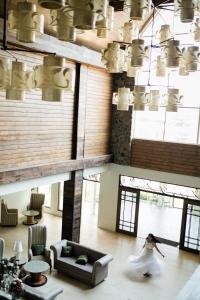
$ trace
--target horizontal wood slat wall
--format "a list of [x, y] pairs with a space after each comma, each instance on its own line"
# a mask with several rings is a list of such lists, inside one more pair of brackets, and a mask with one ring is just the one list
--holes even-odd
[[132, 139], [132, 151], [131, 165], [134, 167], [149, 169], [160, 171], [169, 172], [187, 175], [200, 177], [200, 146], [196, 145], [175, 143], [156, 141]]
[[86, 100], [86, 116], [85, 126], [84, 157], [103, 155], [110, 153], [110, 148], [111, 108], [112, 110], [111, 104], [112, 94], [111, 96], [112, 86], [112, 77], [105, 70], [92, 67], [88, 67], [87, 74], [87, 87], [86, 91], [87, 95]]
[[[25, 101], [5, 100], [5, 91], [0, 91], [0, 171], [11, 170], [44, 164], [56, 163], [72, 159], [71, 158], [73, 112], [74, 94], [71, 92], [64, 92], [63, 102], [47, 102], [41, 100], [41, 90], [35, 91], [27, 92]], [[43, 56], [37, 54], [17, 51], [13, 53], [19, 60], [25, 62], [28, 70], [37, 65], [42, 64]], [[0, 56], [11, 57], [4, 51], [0, 51]], [[71, 62], [67, 62], [66, 66], [75, 68], [75, 64]]]

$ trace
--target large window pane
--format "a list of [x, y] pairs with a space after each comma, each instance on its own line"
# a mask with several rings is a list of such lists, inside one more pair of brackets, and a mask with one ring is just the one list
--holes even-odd
[[176, 113], [171, 112], [167, 112], [166, 117], [165, 135], [164, 139], [165, 141], [169, 141], [185, 143], [197, 143], [197, 133], [198, 127], [199, 111], [196, 109], [188, 109], [180, 108], [178, 112]]
[[41, 193], [45, 194], [45, 206], [50, 208], [51, 206], [51, 185], [44, 185], [46, 186], [42, 186], [38, 187], [38, 192]]
[[63, 194], [64, 186], [64, 182], [60, 182], [59, 185], [59, 193], [58, 206], [58, 210], [61, 211], [63, 210]]
[[165, 113], [162, 109], [158, 112], [138, 111], [134, 113], [135, 117], [135, 119], [133, 127], [133, 134], [134, 138], [139, 138], [157, 140], [163, 140], [164, 125]]

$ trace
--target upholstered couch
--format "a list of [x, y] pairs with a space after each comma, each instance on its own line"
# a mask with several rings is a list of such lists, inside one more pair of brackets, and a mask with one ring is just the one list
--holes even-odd
[[63, 288], [58, 286], [54, 284], [53, 280], [49, 279], [45, 285], [38, 287], [32, 287], [25, 284], [23, 284], [24, 290], [24, 299], [31, 300], [53, 300], [57, 298], [57, 296], [63, 292]]
[[[57, 242], [49, 247], [53, 250], [54, 256], [54, 268], [61, 272], [88, 284], [94, 286], [104, 280], [108, 273], [108, 263], [114, 259], [111, 255], [102, 253], [73, 242], [65, 240]], [[62, 246], [66, 246], [66, 244], [72, 247], [72, 252], [71, 256], [67, 257], [62, 257], [61, 254], [62, 250]], [[81, 255], [88, 255], [88, 263], [85, 265], [81, 265], [76, 263], [76, 259]]]

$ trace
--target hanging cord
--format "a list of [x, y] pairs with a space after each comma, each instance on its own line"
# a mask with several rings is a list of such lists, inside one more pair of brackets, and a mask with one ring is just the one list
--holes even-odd
[[148, 80], [148, 84], [146, 85], [150, 86], [151, 71], [152, 61], [152, 57], [153, 41], [154, 26], [155, 20], [155, 13], [156, 9], [154, 5], [152, 17], [152, 24], [151, 33], [152, 39], [151, 37], [150, 51], [149, 55], [150, 57], [149, 68], [148, 73], [149, 71]]

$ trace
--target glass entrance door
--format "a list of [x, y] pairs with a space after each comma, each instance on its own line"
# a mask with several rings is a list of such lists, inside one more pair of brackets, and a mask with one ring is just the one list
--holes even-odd
[[119, 190], [119, 194], [118, 209], [117, 218], [116, 231], [120, 232], [124, 232], [131, 235], [136, 236], [137, 236], [138, 221], [139, 203], [139, 191], [137, 190], [131, 189], [133, 188], [120, 187]]
[[181, 239], [180, 248], [185, 250], [189, 250], [189, 251], [198, 253], [200, 250], [200, 203], [198, 203], [198, 201], [189, 200], [185, 200], [184, 204], [183, 213], [182, 224]]

